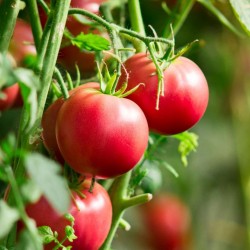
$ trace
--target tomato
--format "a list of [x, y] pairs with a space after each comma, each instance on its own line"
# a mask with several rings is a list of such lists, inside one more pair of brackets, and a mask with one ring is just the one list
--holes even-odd
[[189, 210], [185, 203], [176, 196], [164, 193], [162, 193], [157, 195], [149, 202], [141, 207], [143, 222], [147, 232], [150, 242], [155, 250], [184, 250], [189, 249], [191, 242], [191, 218]]
[[[93, 74], [96, 67], [95, 58], [94, 52], [82, 51], [77, 47], [72, 45], [70, 45], [61, 49], [59, 55], [59, 61], [65, 68], [71, 72], [75, 72], [75, 64], [77, 63], [80, 71], [85, 73], [85, 76]], [[103, 33], [97, 29], [93, 29], [91, 26], [85, 25], [81, 23], [73, 16], [69, 16], [67, 20], [66, 26], [71, 33], [76, 36], [82, 32], [86, 34], [87, 33], [92, 33], [102, 35], [108, 37], [106, 33]], [[99, 8], [101, 3], [105, 2], [106, 0], [93, 1], [85, 0], [79, 1], [81, 0], [71, 0], [71, 7], [84, 9], [97, 14], [99, 13]]]
[[14, 103], [18, 95], [19, 91], [19, 85], [17, 84], [13, 84], [12, 86], [4, 88], [1, 91], [4, 95], [3, 99], [0, 99], [0, 111], [3, 111], [8, 109], [13, 106]]
[[[74, 226], [75, 234], [78, 238], [71, 243], [67, 241], [63, 245], [72, 245], [72, 250], [98, 250], [106, 238], [110, 229], [112, 218], [112, 205], [108, 193], [101, 185], [96, 182], [92, 194], [88, 191], [90, 187], [90, 181], [84, 181], [80, 190], [82, 194], [86, 196], [86, 198], [80, 197], [76, 192], [72, 191], [73, 199], [68, 212], [75, 218], [75, 222]], [[43, 196], [37, 203], [28, 205], [26, 209], [28, 216], [34, 219], [37, 226], [50, 226], [52, 230], [58, 232], [58, 239], [61, 240], [64, 238], [65, 234], [64, 230], [66, 225], [70, 225], [70, 222], [65, 219], [63, 215], [59, 214], [48, 202]], [[52, 250], [55, 244], [51, 243], [45, 246], [45, 250]]]
[[[158, 84], [158, 77], [156, 73], [156, 69], [151, 59], [144, 53], [138, 53], [129, 58], [124, 64], [125, 67], [129, 75], [128, 84], [128, 90], [134, 87], [140, 83], [144, 83], [144, 86], [140, 86], [138, 90], [127, 97], [138, 104], [144, 112], [151, 130], [159, 133], [168, 135], [175, 134], [188, 130], [200, 120], [207, 108], [209, 93], [207, 82], [205, 77], [200, 68], [192, 61], [184, 57], [179, 57], [172, 62], [164, 72], [164, 96], [160, 96], [159, 105], [159, 110], [156, 109], [157, 92]], [[119, 86], [126, 81], [126, 75], [123, 69], [122, 75], [119, 81]]]
[[[59, 162], [64, 164], [64, 160], [62, 156], [58, 147], [55, 134], [56, 120], [60, 109], [64, 102], [64, 98], [59, 98], [48, 107], [44, 113], [42, 119], [41, 123], [43, 130], [41, 136], [42, 136], [43, 142], [46, 148], [49, 152], [51, 156]], [[92, 88], [99, 89], [99, 84], [95, 82], [89, 82], [89, 83], [81, 85], [74, 89], [69, 92], [70, 95], [79, 90], [80, 89], [88, 88]]]
[[34, 40], [32, 32], [32, 30], [29, 24], [23, 20], [19, 19], [17, 19], [16, 24], [10, 44], [9, 52], [14, 58], [18, 66], [22, 65], [24, 57], [28, 55], [36, 55], [36, 49], [34, 45]]
[[84, 89], [78, 91], [70, 96], [64, 103], [59, 112], [56, 124], [56, 136], [58, 145], [65, 160], [75, 171], [88, 177], [105, 178], [112, 178], [122, 174], [133, 168], [141, 159], [147, 146], [148, 138], [148, 125], [145, 116], [139, 107], [133, 102], [127, 99], [104, 94], [97, 90], [92, 89]]

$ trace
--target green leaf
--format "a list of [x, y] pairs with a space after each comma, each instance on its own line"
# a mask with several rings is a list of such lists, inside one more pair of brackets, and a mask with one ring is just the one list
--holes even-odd
[[37, 186], [32, 180], [30, 180], [26, 182], [27, 183], [21, 185], [20, 190], [22, 195], [25, 200], [25, 202], [30, 203], [32, 203], [37, 202], [41, 195], [41, 191]]
[[39, 88], [39, 81], [38, 77], [34, 74], [34, 72], [28, 69], [21, 68], [17, 68], [14, 72], [17, 82], [18, 82], [21, 89], [22, 98], [24, 101], [25, 108], [29, 111], [29, 117], [27, 118], [23, 129], [29, 129], [35, 122], [37, 110], [37, 91]]
[[1, 200], [0, 201], [0, 220], [1, 224], [0, 229], [0, 239], [4, 238], [9, 232], [14, 224], [19, 218], [20, 217], [19, 214], [18, 210], [9, 206], [5, 201]]
[[54, 161], [47, 158], [40, 154], [36, 153], [29, 153], [25, 158], [25, 166], [28, 173], [32, 180], [36, 183], [43, 193], [48, 200], [57, 211], [64, 213], [67, 211], [70, 204], [70, 193], [68, 189], [67, 182], [60, 174], [61, 167]]
[[[224, 15], [221, 11], [214, 6], [210, 0], [196, 0], [200, 3], [205, 7], [213, 14], [218, 18], [218, 20], [230, 30], [237, 35], [241, 37], [243, 36], [242, 32], [239, 31]], [[235, 0], [237, 1], [239, 0]]]
[[72, 44], [76, 46], [82, 50], [95, 51], [110, 50], [110, 42], [106, 39], [98, 35], [97, 35], [90, 33], [87, 34], [81, 33], [80, 34], [71, 40]]
[[71, 242], [73, 242], [73, 240], [77, 239], [77, 235], [76, 237], [74, 228], [68, 225], [65, 227], [65, 232], [67, 239]]
[[75, 218], [69, 213], [66, 213], [64, 216], [67, 220], [71, 222], [72, 225], [74, 225]]
[[[38, 232], [33, 232], [33, 236], [32, 238], [30, 232], [26, 229], [24, 230], [23, 230], [19, 236], [19, 241], [15, 249], [16, 250], [34, 250], [34, 249], [38, 250], [42, 250], [43, 248], [42, 241], [38, 234], [37, 236], [36, 233]], [[35, 229], [36, 231], [36, 228]]]
[[178, 149], [178, 150], [181, 155], [181, 160], [185, 167], [186, 165], [187, 167], [188, 163], [187, 157], [192, 151], [195, 152], [198, 146], [198, 136], [197, 134], [185, 131], [185, 132], [172, 136], [180, 141], [180, 143]]
[[250, 0], [229, 0], [230, 3], [233, 9], [235, 15], [238, 20], [248, 35], [250, 35]]
[[54, 233], [53, 232], [49, 226], [40, 226], [42, 227], [38, 227], [38, 230], [39, 234], [42, 238], [43, 244], [48, 244], [54, 241], [55, 239]]
[[15, 76], [13, 75], [13, 71], [12, 64], [10, 58], [7, 58], [9, 57], [1, 53], [0, 54], [0, 89], [1, 89], [5, 86], [10, 86], [16, 82]]

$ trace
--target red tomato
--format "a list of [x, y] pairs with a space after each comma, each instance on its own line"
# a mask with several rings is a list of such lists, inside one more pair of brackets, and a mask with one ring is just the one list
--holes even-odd
[[191, 241], [190, 242], [191, 236], [191, 224], [190, 213], [187, 207], [178, 197], [164, 193], [154, 197], [150, 202], [142, 206], [142, 216], [145, 227], [149, 238], [152, 245], [155, 250], [185, 250], [189, 249]]
[[[159, 110], [156, 110], [156, 105], [158, 82], [158, 77], [156, 73], [156, 69], [151, 59], [144, 53], [138, 53], [129, 58], [124, 64], [125, 67], [129, 75], [128, 84], [128, 90], [134, 87], [140, 83], [144, 83], [144, 86], [140, 86], [138, 90], [127, 97], [138, 104], [144, 112], [151, 130], [159, 133], [168, 135], [180, 133], [194, 126], [202, 117], [206, 109], [208, 102], [209, 92], [206, 78], [198, 66], [192, 61], [184, 57], [180, 57], [174, 60], [164, 72], [164, 96], [160, 96], [159, 106]], [[119, 81], [120, 87], [123, 82], [126, 82], [126, 75], [123, 70], [122, 76]]]
[[[93, 52], [81, 51], [75, 46], [71, 45], [61, 49], [59, 55], [59, 61], [65, 68], [71, 72], [75, 72], [75, 64], [77, 63], [79, 70], [87, 75], [88, 72], [91, 76], [96, 68], [95, 58], [95, 54]], [[67, 22], [66, 26], [71, 33], [76, 36], [82, 32], [86, 34], [86, 33], [90, 33], [99, 34], [107, 37], [107, 34], [101, 33], [98, 29], [94, 29], [90, 26], [82, 24], [73, 16], [69, 16]], [[99, 13], [99, 8], [101, 3], [105, 2], [106, 0], [93, 1], [85, 0], [71, 0], [71, 7], [84, 9], [97, 14]]]
[[[71, 204], [68, 212], [75, 218], [75, 222], [74, 226], [75, 234], [78, 238], [73, 241], [73, 243], [66, 241], [63, 245], [72, 245], [72, 250], [98, 250], [106, 238], [110, 229], [112, 218], [112, 207], [108, 192], [99, 184], [96, 182], [92, 194], [88, 191], [90, 187], [90, 181], [84, 181], [80, 191], [87, 197], [85, 198], [80, 197], [76, 192], [72, 191], [74, 199]], [[52, 230], [58, 232], [58, 238], [60, 241], [64, 238], [65, 234], [64, 230], [66, 225], [70, 225], [70, 222], [66, 220], [62, 215], [57, 213], [43, 196], [37, 203], [28, 205], [26, 209], [28, 216], [32, 218], [36, 221], [37, 226], [50, 226]], [[52, 243], [45, 246], [45, 250], [52, 250], [55, 245], [56, 244]]]
[[18, 95], [19, 91], [19, 85], [17, 84], [13, 84], [12, 86], [8, 87], [5, 88], [0, 91], [5, 95], [3, 99], [0, 99], [0, 111], [3, 111], [8, 109], [13, 106], [14, 103]]
[[20, 19], [17, 19], [12, 39], [11, 39], [9, 51], [10, 53], [14, 58], [18, 66], [22, 64], [24, 57], [28, 55], [36, 55], [36, 49], [34, 45], [34, 41], [32, 31], [30, 25], [26, 22]]
[[78, 91], [70, 96], [64, 103], [59, 112], [56, 124], [56, 136], [59, 148], [65, 160], [75, 171], [88, 177], [105, 178], [112, 178], [128, 171], [136, 165], [142, 157], [147, 146], [148, 138], [148, 127], [146, 119], [140, 108], [133, 102], [127, 99], [104, 94], [97, 90], [85, 89]]
[[[54, 159], [61, 163], [64, 163], [64, 160], [62, 156], [58, 147], [55, 134], [56, 120], [60, 109], [64, 102], [64, 98], [59, 98], [47, 108], [43, 115], [41, 123], [43, 129], [42, 136], [43, 142], [46, 148]], [[92, 88], [99, 89], [100, 87], [99, 83], [93, 82], [89, 82], [89, 83], [81, 85], [78, 87], [70, 91], [69, 94], [72, 95], [72, 94], [80, 89], [88, 88]]]

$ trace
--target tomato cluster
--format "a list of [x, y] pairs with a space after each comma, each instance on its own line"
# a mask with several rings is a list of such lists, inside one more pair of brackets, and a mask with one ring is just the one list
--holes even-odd
[[[74, 229], [77, 239], [72, 242], [64, 241], [65, 246], [71, 245], [73, 250], [81, 249], [98, 250], [107, 236], [110, 229], [112, 218], [112, 208], [111, 201], [107, 192], [97, 181], [91, 193], [90, 188], [90, 178], [102, 179], [115, 178], [131, 170], [138, 164], [145, 154], [148, 143], [149, 131], [165, 135], [171, 135], [183, 132], [194, 126], [202, 117], [207, 107], [208, 101], [208, 88], [206, 79], [201, 70], [194, 62], [182, 56], [175, 58], [163, 71], [163, 93], [158, 97], [159, 80], [155, 64], [147, 53], [137, 53], [126, 60], [119, 79], [117, 89], [118, 91], [127, 81], [127, 92], [141, 84], [137, 89], [125, 98], [105, 93], [97, 82], [89, 82], [69, 91], [69, 97], [66, 99], [62, 97], [53, 102], [44, 112], [41, 123], [42, 129], [42, 141], [50, 156], [62, 165], [68, 166], [85, 180], [78, 188], [78, 192], [72, 191], [72, 201], [68, 212], [72, 214], [75, 219]], [[143, 210], [147, 227], [154, 229], [151, 236], [156, 249], [181, 249], [186, 241], [186, 233], [189, 227], [189, 213], [179, 201], [172, 197], [157, 197]], [[36, 221], [37, 226], [48, 226], [58, 233], [58, 240], [62, 242], [65, 236], [64, 231], [69, 222], [51, 206], [43, 195], [37, 203], [28, 205], [26, 209], [28, 215]], [[70, 45], [60, 49], [58, 60], [70, 74], [75, 70], [75, 63], [79, 66], [80, 71], [86, 75], [93, 72], [95, 65], [95, 57], [94, 53], [80, 51], [77, 47]], [[31, 28], [23, 21], [18, 20], [11, 44], [10, 51], [16, 61], [17, 65], [21, 65], [26, 54], [36, 54]], [[77, 36], [80, 32], [87, 33], [91, 32], [105, 36], [105, 34], [90, 26], [80, 23], [75, 16], [69, 16], [66, 23], [66, 27], [72, 35]], [[0, 100], [0, 111], [14, 106], [20, 87], [16, 84], [3, 90], [6, 96], [6, 100]], [[71, 7], [82, 8], [99, 15], [99, 6], [106, 0], [86, 1], [71, 0]], [[50, 243], [44, 248], [48, 250], [55, 247], [55, 243]], [[41, 14], [41, 19], [44, 25], [47, 18]], [[21, 39], [25, 40], [25, 44], [19, 43]], [[155, 107], [159, 100], [159, 108]]]

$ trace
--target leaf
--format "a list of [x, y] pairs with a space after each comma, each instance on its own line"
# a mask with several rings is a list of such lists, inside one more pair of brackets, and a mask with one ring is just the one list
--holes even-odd
[[38, 230], [39, 234], [42, 238], [43, 244], [48, 244], [55, 240], [55, 237], [53, 232], [49, 226], [40, 226], [42, 227], [38, 227]]
[[35, 184], [31, 179], [24, 184], [21, 185], [20, 190], [23, 197], [27, 203], [32, 203], [37, 202], [41, 195], [41, 190]]
[[32, 232], [33, 235], [31, 237], [31, 233], [26, 229], [22, 231], [18, 238], [19, 238], [19, 241], [15, 249], [16, 250], [34, 250], [34, 249], [38, 250], [42, 250], [43, 248], [42, 242], [40, 237], [38, 236], [40, 235], [36, 235], [37, 233], [37, 231], [35, 227], [36, 232]]
[[77, 239], [77, 235], [76, 237], [74, 228], [68, 225], [65, 227], [65, 232], [67, 239], [71, 242], [73, 242], [73, 240]]
[[16, 81], [14, 74], [13, 76], [13, 71], [12, 64], [10, 58], [7, 58], [9, 57], [1, 53], [0, 54], [0, 89], [1, 89], [5, 86], [9, 86], [13, 85]]
[[71, 222], [72, 225], [74, 225], [75, 218], [69, 213], [66, 213], [64, 216], [67, 220]]
[[35, 122], [37, 110], [37, 91], [39, 88], [39, 80], [32, 70], [21, 68], [17, 68], [14, 72], [16, 79], [17, 83], [18, 82], [21, 89], [22, 98], [24, 101], [25, 108], [29, 111], [29, 117], [27, 118], [23, 129], [29, 129]]
[[0, 201], [0, 220], [1, 224], [0, 231], [0, 239], [4, 238], [9, 232], [14, 224], [19, 218], [20, 217], [19, 214], [18, 210], [9, 206], [5, 201], [1, 200]]
[[70, 192], [69, 192], [66, 180], [59, 174], [61, 169], [59, 165], [54, 161], [47, 158], [40, 154], [36, 153], [29, 153], [25, 158], [25, 166], [28, 173], [32, 180], [36, 183], [43, 193], [48, 200], [57, 211], [61, 213], [65, 213], [67, 211], [70, 204]]
[[210, 0], [196, 0], [200, 3], [205, 7], [213, 14], [218, 18], [218, 20], [230, 30], [234, 33], [240, 37], [244, 36], [243, 35], [221, 12], [214, 6]]
[[250, 0], [229, 0], [230, 3], [233, 9], [235, 15], [238, 20], [248, 35], [250, 35]]
[[80, 34], [71, 40], [72, 44], [76, 46], [82, 50], [95, 51], [110, 50], [110, 42], [106, 39], [98, 35], [96, 35], [91, 33], [87, 34], [81, 33]]
[[181, 155], [181, 159], [184, 166], [187, 166], [188, 164], [187, 157], [192, 151], [195, 152], [198, 146], [198, 136], [197, 134], [185, 131], [185, 132], [172, 136], [180, 141], [180, 143], [178, 149]]

